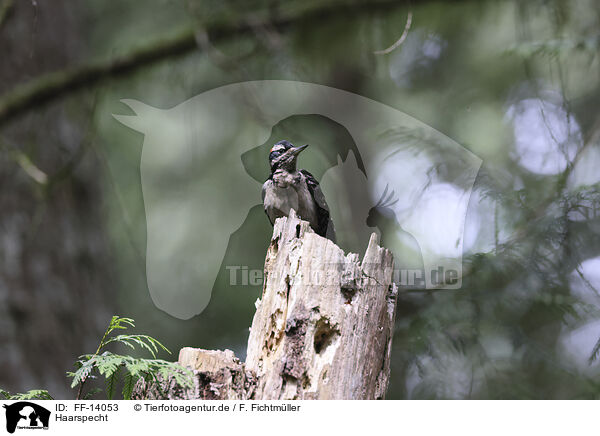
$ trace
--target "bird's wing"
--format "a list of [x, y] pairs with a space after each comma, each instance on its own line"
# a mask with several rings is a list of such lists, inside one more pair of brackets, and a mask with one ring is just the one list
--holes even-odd
[[268, 186], [272, 183], [272, 179], [273, 178], [269, 177], [262, 186], [262, 190], [261, 195], [263, 203], [264, 206], [265, 195], [266, 197], [266, 191], [268, 188]]
[[328, 237], [335, 242], [335, 234], [333, 224], [330, 218], [329, 207], [327, 204], [324, 196], [318, 182], [310, 172], [303, 169], [299, 171], [304, 175], [308, 188], [318, 207], [318, 232], [321, 236]]
[[264, 203], [265, 198], [267, 189], [269, 189], [272, 185], [273, 183], [272, 174], [265, 182], [262, 187], [261, 195], [263, 203], [263, 209], [269, 220], [272, 225], [274, 225], [274, 221], [271, 218]]

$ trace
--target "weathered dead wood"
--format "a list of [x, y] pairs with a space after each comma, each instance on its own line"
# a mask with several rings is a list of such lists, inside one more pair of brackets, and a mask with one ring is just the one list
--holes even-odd
[[307, 223], [292, 216], [276, 223], [265, 264], [265, 284], [262, 299], [258, 303], [249, 338], [246, 369], [257, 374], [258, 384], [255, 397], [265, 399], [371, 399], [384, 397], [389, 377], [389, 358], [395, 309], [396, 289], [392, 284], [393, 259], [391, 253], [377, 245], [377, 236], [373, 234], [361, 264], [357, 254], [346, 254], [334, 243], [315, 234]]
[[149, 389], [152, 398], [238, 399], [384, 399], [390, 372], [390, 358], [397, 289], [392, 282], [393, 258], [389, 251], [378, 246], [377, 234], [373, 234], [361, 263], [357, 254], [347, 254], [333, 242], [315, 234], [307, 222], [299, 220], [292, 211], [290, 217], [277, 219], [265, 263], [265, 278], [262, 297], [256, 303], [257, 310], [253, 319], [245, 364], [241, 363], [230, 350], [219, 351], [185, 348], [180, 351], [179, 363], [194, 370], [196, 385], [194, 389], [174, 395], [169, 381], [158, 390]]
[[193, 371], [194, 387], [188, 390], [176, 384], [174, 378], [158, 383], [147, 384], [144, 379], [140, 379], [133, 392], [132, 399], [174, 399], [239, 400], [252, 398], [255, 390], [256, 380], [252, 373], [245, 370], [244, 365], [234, 354], [232, 350], [207, 350], [185, 347], [180, 350], [178, 362], [183, 366]]

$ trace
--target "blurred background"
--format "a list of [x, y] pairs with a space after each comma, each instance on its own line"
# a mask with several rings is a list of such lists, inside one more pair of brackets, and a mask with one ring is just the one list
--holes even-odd
[[[600, 398], [600, 207], [600, 59], [600, 10], [595, 0], [469, 1], [264, 0], [238, 1], [150, 0], [143, 2], [0, 0], [0, 387], [15, 392], [46, 388], [57, 399], [74, 398], [65, 374], [79, 355], [93, 352], [112, 314], [134, 317], [138, 331], [158, 338], [176, 354], [159, 356], [174, 361], [180, 347], [230, 348], [242, 359], [261, 285], [230, 286], [228, 264], [261, 270], [272, 230], [260, 205], [250, 210], [243, 224], [231, 237], [206, 310], [189, 320], [179, 320], [158, 309], [151, 300], [146, 280], [146, 221], [140, 176], [143, 135], [117, 122], [111, 114], [132, 114], [119, 100], [133, 98], [166, 110], [200, 93], [227, 84], [250, 80], [281, 79], [318, 83], [362, 95], [406, 113], [456, 141], [483, 160], [469, 203], [463, 247], [463, 287], [459, 290], [400, 289], [388, 399], [555, 399]], [[268, 176], [267, 152], [276, 139], [315, 144], [316, 152], [302, 164], [319, 178], [340, 159], [361, 162], [344, 127], [317, 115], [290, 117], [274, 127], [271, 139], [255, 151], [241, 157], [249, 175], [260, 181]], [[432, 223], [444, 227], [447, 206], [431, 208]], [[382, 224], [377, 226], [386, 245], [393, 250], [398, 238]], [[440, 191], [438, 204], [448, 205], [451, 193]], [[318, 146], [327, 143], [346, 144], [337, 149]]]

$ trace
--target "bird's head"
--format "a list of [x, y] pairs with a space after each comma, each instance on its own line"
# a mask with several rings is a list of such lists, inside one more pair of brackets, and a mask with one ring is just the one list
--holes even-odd
[[300, 152], [307, 148], [308, 144], [297, 147], [294, 147], [293, 144], [286, 140], [282, 140], [277, 143], [271, 148], [269, 156], [269, 161], [272, 173], [273, 172], [278, 169], [284, 169], [288, 171], [296, 171], [296, 166], [297, 158]]

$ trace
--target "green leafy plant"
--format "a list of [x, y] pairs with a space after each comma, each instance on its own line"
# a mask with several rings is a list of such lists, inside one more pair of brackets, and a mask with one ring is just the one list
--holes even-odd
[[[101, 389], [94, 389], [83, 395], [84, 387], [87, 380], [96, 378], [96, 373], [105, 378], [105, 391], [108, 399], [113, 399], [120, 381], [123, 382], [122, 393], [123, 399], [130, 399], [135, 385], [142, 377], [147, 385], [154, 383], [158, 386], [167, 379], [173, 378], [176, 383], [184, 387], [192, 387], [193, 383], [190, 371], [176, 363], [155, 358], [160, 350], [171, 353], [164, 345], [151, 336], [138, 334], [113, 334], [119, 330], [124, 330], [135, 326], [133, 319], [116, 316], [113, 316], [105, 332], [95, 353], [81, 356], [75, 363], [77, 370], [73, 372], [68, 372], [67, 376], [73, 378], [71, 385], [72, 389], [78, 386], [77, 399], [87, 399], [99, 392]], [[148, 351], [154, 359], [135, 358], [131, 356], [115, 354], [105, 349], [113, 343], [119, 343], [134, 350], [137, 348]]]
[[7, 391], [0, 389], [0, 397], [5, 400], [15, 400], [19, 401], [28, 400], [53, 400], [48, 391], [44, 390], [31, 390], [25, 393], [21, 393], [11, 394]]

